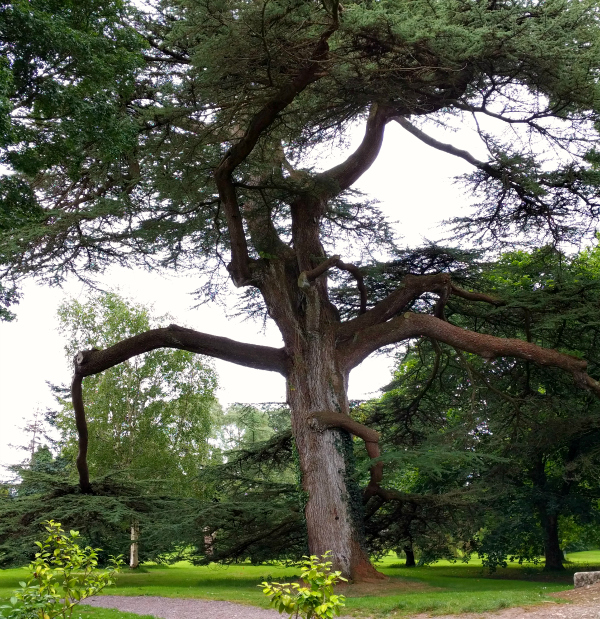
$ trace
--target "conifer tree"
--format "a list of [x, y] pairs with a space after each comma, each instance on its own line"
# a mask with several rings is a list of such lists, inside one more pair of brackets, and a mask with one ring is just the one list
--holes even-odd
[[[371, 458], [379, 456], [378, 433], [350, 419], [347, 392], [349, 372], [380, 347], [426, 336], [486, 358], [515, 357], [564, 370], [584, 388], [600, 391], [584, 360], [519, 339], [505, 339], [466, 330], [444, 319], [443, 307], [451, 297], [495, 307], [502, 301], [481, 291], [462, 290], [447, 272], [379, 269], [384, 277], [371, 280], [368, 262], [376, 246], [382, 260], [391, 244], [390, 230], [372, 202], [353, 194], [352, 187], [378, 157], [386, 126], [394, 123], [433, 148], [469, 162], [474, 171], [466, 180], [479, 206], [458, 224], [464, 234], [499, 239], [534, 233], [558, 240], [584, 235], [598, 210], [598, 172], [593, 168], [599, 96], [600, 34], [596, 0], [385, 0], [205, 0], [157, 0], [142, 8], [125, 0], [74, 2], [63, 0], [16, 0], [0, 4], [2, 162], [16, 173], [3, 181], [0, 199], [15, 215], [1, 231], [0, 260], [5, 290], [12, 290], [12, 280], [31, 274], [56, 284], [73, 272], [86, 280], [113, 263], [189, 270], [194, 287], [212, 297], [224, 293], [225, 279], [247, 290], [247, 309], [275, 321], [284, 342], [281, 348], [252, 345], [174, 325], [139, 334], [101, 350], [82, 350], [76, 355], [72, 393], [80, 436], [81, 489], [92, 493], [83, 458], [87, 448], [82, 380], [157, 347], [177, 348], [284, 375], [300, 465], [310, 552], [319, 555], [331, 549], [335, 569], [352, 578], [376, 575], [365, 552], [360, 530], [362, 504], [353, 483], [350, 432], [365, 441]], [[481, 160], [456, 143], [439, 141], [428, 128], [472, 119], [487, 153]], [[338, 145], [359, 124], [365, 135], [356, 149], [337, 165], [327, 166], [322, 149]], [[382, 491], [382, 465], [376, 464], [366, 497]], [[352, 293], [340, 302], [335, 289], [341, 275], [340, 292], [354, 281]], [[434, 312], [419, 299], [438, 297]], [[401, 194], [402, 172], [395, 181]]]
[[[397, 480], [418, 469], [418, 474], [403, 492], [390, 492], [383, 503], [374, 505], [369, 528], [377, 532], [387, 527], [382, 544], [384, 549], [424, 530], [427, 535], [419, 540], [427, 553], [430, 540], [442, 521], [455, 542], [476, 549], [491, 568], [505, 564], [508, 556], [534, 561], [542, 554], [547, 570], [563, 570], [563, 527], [597, 528], [600, 517], [600, 401], [576, 386], [564, 373], [523, 360], [506, 358], [487, 364], [481, 358], [437, 342], [423, 340], [408, 350], [384, 397], [365, 406], [371, 423], [385, 435], [385, 453]], [[449, 320], [471, 330], [553, 346], [589, 360], [591, 367], [599, 367], [597, 343], [600, 334], [596, 311], [600, 297], [600, 247], [596, 246], [569, 257], [552, 247], [507, 253], [495, 264], [480, 263], [480, 277], [487, 282], [486, 286], [507, 301], [493, 311], [482, 311], [460, 302], [449, 301], [446, 310]], [[423, 455], [435, 455], [437, 468], [423, 461]], [[455, 522], [446, 512], [454, 510]]]

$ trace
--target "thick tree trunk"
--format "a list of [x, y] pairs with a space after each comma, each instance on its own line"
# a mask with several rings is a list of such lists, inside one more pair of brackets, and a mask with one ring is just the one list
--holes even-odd
[[416, 565], [414, 550], [409, 546], [405, 546], [403, 549], [405, 553], [406, 557], [406, 560], [405, 567], [415, 567]]
[[334, 568], [341, 571], [345, 577], [355, 581], [384, 578], [371, 564], [363, 545], [362, 528], [362, 496], [353, 477], [353, 440], [346, 430], [321, 428], [313, 414], [325, 411], [338, 413], [342, 415], [348, 414], [347, 378], [337, 365], [334, 343], [334, 330], [329, 334], [324, 333], [314, 338], [310, 332], [298, 344], [287, 382], [288, 401], [292, 412], [293, 431], [299, 456], [302, 485], [305, 495], [305, 513], [310, 554], [318, 555], [331, 550]]
[[136, 521], [132, 521], [131, 525], [130, 536], [131, 541], [130, 548], [130, 568], [133, 569], [137, 568], [139, 565], [139, 523]]
[[560, 546], [558, 531], [558, 516], [555, 514], [545, 514], [542, 519], [542, 524], [544, 528], [545, 564], [544, 571], [551, 571], [564, 570], [563, 560], [564, 556]]

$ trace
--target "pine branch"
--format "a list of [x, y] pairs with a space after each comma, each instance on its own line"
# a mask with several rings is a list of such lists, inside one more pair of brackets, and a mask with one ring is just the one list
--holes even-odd
[[134, 356], [160, 348], [173, 348], [210, 356], [251, 368], [285, 373], [285, 354], [283, 350], [265, 346], [243, 343], [223, 337], [204, 333], [172, 324], [165, 328], [153, 329], [126, 339], [104, 350], [93, 349], [79, 352], [75, 358], [75, 374], [83, 377], [96, 374], [121, 363]]

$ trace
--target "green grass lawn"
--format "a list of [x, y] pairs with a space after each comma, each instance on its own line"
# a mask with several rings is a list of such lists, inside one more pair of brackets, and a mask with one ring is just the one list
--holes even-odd
[[[568, 555], [570, 563], [566, 572], [561, 574], [544, 574], [539, 566], [510, 566], [489, 576], [482, 567], [480, 561], [472, 561], [468, 564], [441, 562], [431, 566], [408, 569], [393, 555], [378, 563], [378, 569], [390, 577], [388, 582], [380, 584], [350, 586], [339, 591], [348, 596], [345, 613], [360, 617], [372, 616], [381, 617], [426, 612], [437, 614], [469, 612], [481, 612], [513, 606], [542, 603], [547, 600], [546, 593], [572, 588], [572, 572], [591, 567], [600, 570], [600, 550]], [[118, 577], [117, 585], [104, 590], [109, 595], [150, 595], [224, 600], [266, 607], [267, 601], [256, 584], [268, 578], [284, 581], [298, 576], [299, 570], [293, 567], [286, 568], [266, 565], [257, 566], [247, 565], [194, 567], [186, 563], [179, 563], [169, 567], [150, 565], [142, 567], [140, 571], [126, 571]], [[28, 578], [26, 569], [0, 570], [0, 598], [7, 599], [20, 580]], [[86, 607], [80, 612], [85, 619], [133, 619], [140, 616], [111, 610]]]

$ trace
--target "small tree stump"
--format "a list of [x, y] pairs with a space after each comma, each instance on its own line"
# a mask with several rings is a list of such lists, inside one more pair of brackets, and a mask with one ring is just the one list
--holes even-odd
[[578, 588], [591, 585], [600, 582], [600, 571], [595, 571], [591, 572], [578, 572], [574, 574], [574, 587]]

